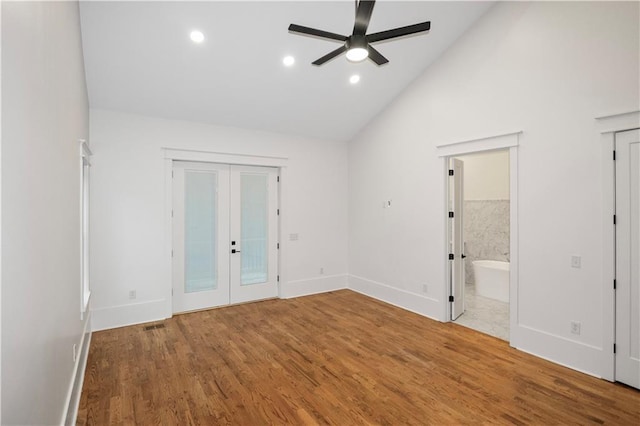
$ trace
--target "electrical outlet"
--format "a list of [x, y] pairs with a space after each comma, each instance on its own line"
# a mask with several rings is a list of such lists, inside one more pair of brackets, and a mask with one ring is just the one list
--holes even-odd
[[77, 344], [73, 344], [72, 351], [72, 358], [74, 363], [76, 362], [77, 356]]
[[429, 285], [425, 284], [423, 286], [423, 293], [426, 293], [424, 294], [428, 293], [428, 286]]
[[576, 335], [580, 335], [581, 333], [581, 323], [577, 321], [571, 321], [570, 325], [571, 327], [571, 333]]
[[574, 268], [581, 268], [581, 257], [575, 255], [571, 257], [571, 267]]
[[136, 299], [137, 295], [136, 294], [136, 290], [130, 290], [129, 293], [129, 299]]

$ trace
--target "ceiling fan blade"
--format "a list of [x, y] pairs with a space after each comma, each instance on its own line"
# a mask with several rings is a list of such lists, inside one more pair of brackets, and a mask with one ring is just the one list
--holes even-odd
[[389, 62], [387, 58], [386, 58], [379, 52], [374, 48], [368, 44], [367, 48], [368, 52], [368, 57], [378, 65], [382, 65]]
[[426, 21], [421, 23], [393, 29], [372, 34], [367, 35], [366, 39], [368, 43], [372, 43], [390, 39], [404, 36], [427, 31], [430, 29], [430, 21]]
[[289, 32], [298, 33], [304, 35], [308, 35], [322, 38], [326, 39], [335, 40], [343, 42], [347, 40], [348, 37], [334, 33], [307, 27], [294, 24], [290, 24], [288, 30]]
[[317, 65], [317, 66], [321, 65], [339, 55], [345, 52], [346, 52], [347, 48], [344, 45], [339, 48], [316, 60], [316, 61], [312, 62], [313, 65]]
[[338, 34], [334, 33], [330, 33], [329, 31], [318, 30], [314, 28], [304, 27], [302, 25], [290, 24], [289, 27], [289, 32], [296, 33], [304, 35], [308, 35], [316, 37], [325, 38], [330, 39], [328, 40], [346, 41], [348, 37]]
[[354, 27], [353, 31], [353, 35], [358, 35], [365, 36], [371, 17], [373, 9], [375, 4], [375, 0], [360, 0], [357, 7]]

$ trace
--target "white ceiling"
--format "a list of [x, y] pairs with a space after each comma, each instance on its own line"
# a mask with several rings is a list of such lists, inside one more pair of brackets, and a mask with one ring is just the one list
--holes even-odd
[[[108, 109], [166, 118], [203, 122], [332, 140], [349, 140], [426, 68], [491, 6], [491, 2], [414, 1], [406, 2], [386, 0], [376, 2], [369, 28], [370, 33], [430, 20], [430, 33], [379, 43], [374, 46], [391, 62], [379, 67], [369, 60], [362, 63], [349, 63], [343, 55], [319, 67], [311, 65], [312, 61], [338, 47], [340, 43], [287, 33], [288, 24], [294, 23], [346, 35], [354, 29], [354, 1], [297, 1], [127, 2], [81, 2], [81, 23], [90, 107]], [[207, 39], [198, 46], [188, 38], [193, 28], [202, 31]], [[282, 60], [285, 55], [293, 55], [297, 61], [292, 68], [283, 67]], [[348, 80], [353, 73], [362, 76], [359, 84], [351, 85]]]

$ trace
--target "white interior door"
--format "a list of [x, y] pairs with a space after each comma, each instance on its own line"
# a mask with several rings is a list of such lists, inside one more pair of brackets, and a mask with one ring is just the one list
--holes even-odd
[[451, 303], [451, 319], [454, 320], [460, 316], [464, 311], [465, 268], [463, 253], [464, 246], [463, 227], [463, 211], [464, 189], [463, 185], [464, 173], [464, 164], [462, 160], [452, 158], [450, 161], [450, 168], [453, 172], [453, 176], [451, 176], [449, 185], [450, 191], [451, 208], [450, 212], [451, 242], [450, 260], [451, 268], [451, 293], [453, 300], [450, 299]]
[[640, 389], [640, 201], [640, 129], [616, 134], [615, 140], [616, 158], [616, 328], [615, 380]]
[[184, 312], [268, 298], [277, 297], [277, 255], [278, 251], [277, 230], [278, 170], [274, 168], [190, 162], [174, 162], [173, 175], [173, 278], [173, 312]]
[[277, 233], [277, 169], [264, 167], [231, 166], [231, 202], [230, 206], [231, 216], [231, 274], [230, 293], [231, 303], [237, 303], [275, 297], [277, 296], [277, 252], [278, 248]]
[[184, 312], [229, 304], [229, 197], [229, 166], [217, 164], [174, 162], [173, 175], [173, 257], [172, 261], [173, 305], [173, 312]]

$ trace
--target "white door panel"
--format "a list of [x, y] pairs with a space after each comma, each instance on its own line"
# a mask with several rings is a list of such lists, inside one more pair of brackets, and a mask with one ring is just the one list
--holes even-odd
[[277, 297], [277, 169], [262, 167], [231, 166], [231, 250], [231, 303], [238, 303], [254, 300]]
[[464, 178], [464, 163], [462, 160], [451, 158], [450, 170], [453, 170], [453, 182], [449, 184], [453, 216], [450, 221], [451, 231], [451, 243], [453, 258], [451, 261], [451, 294], [455, 298], [451, 304], [451, 319], [454, 320], [460, 316], [464, 311], [465, 268], [463, 254], [464, 245], [463, 226], [463, 212], [464, 190], [463, 182]]
[[173, 300], [173, 312], [182, 312], [229, 304], [229, 253], [227, 248], [229, 237], [229, 210], [223, 206], [228, 203], [229, 181], [228, 165], [175, 162], [173, 173]]
[[616, 333], [615, 380], [640, 389], [640, 129], [616, 134], [615, 142], [616, 156]]

